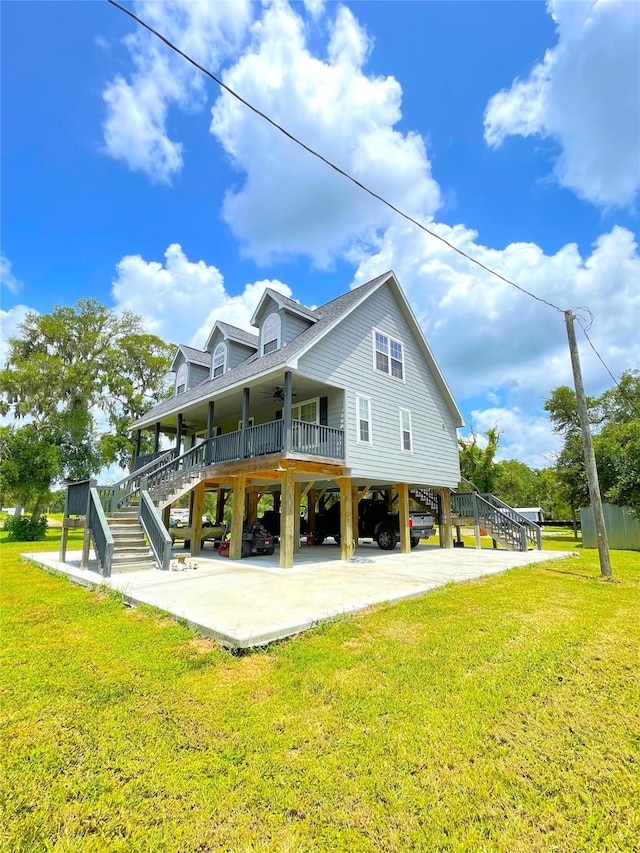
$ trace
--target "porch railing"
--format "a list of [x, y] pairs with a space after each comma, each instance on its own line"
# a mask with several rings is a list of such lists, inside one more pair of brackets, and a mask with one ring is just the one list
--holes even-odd
[[297, 420], [293, 420], [292, 425], [292, 451], [332, 458], [344, 459], [344, 431], [326, 426]]

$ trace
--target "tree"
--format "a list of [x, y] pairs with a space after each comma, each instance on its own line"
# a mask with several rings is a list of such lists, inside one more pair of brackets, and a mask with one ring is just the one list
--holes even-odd
[[494, 460], [498, 448], [499, 436], [497, 425], [483, 434], [487, 437], [487, 444], [482, 448], [478, 442], [478, 435], [472, 430], [470, 436], [464, 440], [459, 438], [461, 477], [478, 491], [482, 493], [493, 493], [496, 474], [496, 468]]
[[[640, 516], [640, 372], [629, 371], [623, 374], [618, 384], [597, 398], [591, 398], [588, 402], [594, 436], [593, 441], [601, 493], [605, 501], [618, 505], [627, 505]], [[564, 385], [553, 391], [544, 404], [556, 431], [564, 437], [564, 444], [557, 460], [556, 467], [566, 499], [574, 509], [587, 506], [589, 499], [581, 436], [577, 422], [575, 393]]]
[[13, 426], [0, 426], [0, 456], [3, 461], [0, 471], [0, 490], [4, 498], [10, 497], [16, 506], [16, 517], [20, 516], [23, 507], [32, 507], [32, 520], [37, 522], [49, 495], [50, 484], [57, 475], [60, 468], [60, 448], [53, 442], [48, 434], [40, 432], [34, 424], [28, 424], [18, 429]]
[[[20, 326], [20, 335], [9, 340], [9, 354], [6, 367], [0, 372], [0, 411], [4, 414], [11, 413], [16, 419], [27, 418], [36, 428], [39, 439], [59, 448], [59, 467], [52, 479], [84, 479], [115, 460], [124, 466], [130, 462], [133, 451], [133, 443], [127, 432], [130, 421], [140, 416], [167, 393], [167, 379], [172, 348], [156, 337], [145, 332], [139, 317], [129, 312], [120, 314], [93, 299], [81, 299], [73, 306], [56, 306], [51, 313], [42, 316], [30, 311]], [[99, 438], [97, 426], [98, 418], [103, 418], [109, 437]]]

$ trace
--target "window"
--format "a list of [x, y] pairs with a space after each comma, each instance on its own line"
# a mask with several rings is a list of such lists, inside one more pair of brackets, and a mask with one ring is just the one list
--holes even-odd
[[176, 374], [176, 379], [175, 384], [176, 390], [176, 394], [180, 394], [186, 390], [186, 386], [188, 373], [188, 368], [186, 363], [182, 363], [178, 370]]
[[215, 378], [221, 375], [225, 372], [226, 366], [227, 348], [225, 343], [219, 343], [214, 351], [212, 362], [212, 377]]
[[413, 453], [412, 440], [411, 412], [409, 410], [400, 408], [400, 417], [401, 445], [402, 452]]
[[265, 320], [262, 327], [262, 356], [280, 348], [281, 321], [280, 316], [276, 313], [272, 313]]
[[292, 406], [292, 419], [313, 423], [319, 423], [319, 398], [315, 398]]
[[356, 395], [357, 438], [358, 444], [372, 444], [371, 417], [371, 403], [370, 398]]
[[[254, 416], [250, 416], [248, 420], [247, 427], [252, 427], [255, 425], [255, 421]], [[243, 422], [241, 418], [238, 422], [238, 430], [242, 429]]]
[[399, 379], [404, 380], [404, 352], [402, 343], [378, 331], [374, 330], [374, 343], [375, 369]]

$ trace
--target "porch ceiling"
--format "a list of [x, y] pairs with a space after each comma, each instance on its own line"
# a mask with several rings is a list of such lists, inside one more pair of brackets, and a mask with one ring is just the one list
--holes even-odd
[[[250, 390], [250, 414], [259, 422], [274, 420], [276, 411], [283, 408], [283, 402], [273, 398], [273, 392], [278, 387], [284, 387], [285, 379], [283, 373], [270, 376], [268, 380], [262, 379], [254, 384], [247, 384]], [[213, 398], [215, 404], [214, 417], [216, 423], [240, 418], [242, 410], [243, 388], [237, 388], [221, 393]], [[316, 397], [324, 396], [336, 390], [335, 386], [330, 386], [304, 376], [293, 374], [293, 384], [294, 404]], [[181, 411], [185, 420], [187, 432], [204, 429], [207, 421], [208, 399], [186, 405]], [[163, 416], [160, 420], [161, 430], [170, 433], [175, 433], [178, 417], [177, 412]], [[153, 429], [155, 425], [151, 423], [146, 429]], [[177, 406], [180, 398], [176, 398]]]

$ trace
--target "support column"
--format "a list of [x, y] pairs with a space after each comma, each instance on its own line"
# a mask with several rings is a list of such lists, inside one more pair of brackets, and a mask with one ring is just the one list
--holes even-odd
[[280, 568], [293, 568], [293, 563], [295, 525], [294, 521], [295, 501], [295, 471], [292, 467], [284, 470], [281, 482], [281, 524], [280, 547]]
[[241, 559], [242, 549], [242, 537], [244, 516], [246, 475], [242, 474], [236, 476], [233, 489], [233, 502], [231, 528], [231, 537], [229, 558], [235, 560]]
[[447, 487], [440, 490], [441, 500], [441, 516], [440, 521], [441, 531], [441, 547], [448, 548], [453, 548], [453, 532], [450, 491]]
[[169, 505], [162, 510], [162, 520], [164, 525], [168, 529], [170, 525], [170, 511], [171, 507]]
[[181, 445], [182, 441], [183, 425], [183, 415], [180, 413], [178, 416], [176, 436], [176, 454], [180, 456]]
[[341, 529], [341, 560], [349, 560], [353, 555], [353, 516], [351, 486], [351, 477], [340, 477], [335, 480], [340, 490], [340, 507]]
[[161, 431], [161, 426], [160, 422], [156, 422], [155, 426], [154, 441], [154, 453], [159, 452], [160, 439]]
[[408, 484], [403, 483], [396, 485], [398, 503], [401, 552], [405, 554], [410, 553], [411, 549], [410, 540], [409, 515], [409, 505]]
[[200, 554], [201, 549], [202, 525], [202, 516], [204, 508], [205, 488], [205, 482], [201, 481], [192, 492], [193, 498], [191, 513], [191, 527], [192, 531], [191, 548], [192, 555]]
[[259, 488], [256, 486], [250, 486], [247, 490], [247, 495], [248, 499], [247, 504], [247, 521], [254, 522], [257, 520], [258, 503], [259, 497]]
[[224, 524], [224, 509], [226, 501], [226, 493], [224, 489], [220, 488], [217, 490], [216, 503], [216, 514], [215, 518], [216, 526], [220, 526]]
[[295, 554], [300, 551], [300, 531], [301, 527], [300, 516], [301, 492], [301, 483], [295, 483], [294, 490], [294, 525], [293, 548]]
[[286, 453], [292, 450], [292, 371], [285, 371], [285, 394], [283, 404], [284, 438], [284, 452]]
[[357, 486], [352, 486], [351, 491], [352, 516], [353, 534], [354, 545], [357, 547], [359, 530], [359, 507], [360, 493]]
[[250, 394], [250, 388], [243, 388], [242, 417], [240, 443], [240, 450], [241, 458], [245, 458], [250, 455], [247, 446], [247, 438], [246, 431], [248, 426], [249, 420]]
[[317, 491], [313, 489], [310, 489], [307, 494], [308, 509], [307, 516], [307, 521], [308, 531], [315, 539], [316, 529], [316, 513]]
[[207, 413], [207, 430], [206, 434], [207, 446], [205, 452], [205, 464], [211, 464], [213, 461], [213, 444], [212, 440], [214, 433], [214, 401], [209, 401]]
[[89, 564], [89, 557], [91, 537], [91, 532], [89, 528], [85, 527], [84, 532], [83, 545], [81, 559], [81, 569], [87, 569]]
[[134, 464], [140, 455], [141, 443], [141, 429], [137, 429], [135, 435], [135, 445], [134, 460]]

